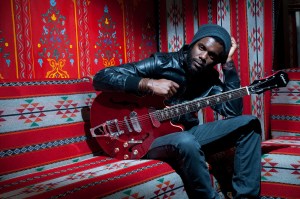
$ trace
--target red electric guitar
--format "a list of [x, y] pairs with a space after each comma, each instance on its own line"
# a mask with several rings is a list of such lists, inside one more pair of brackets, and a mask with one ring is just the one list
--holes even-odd
[[91, 127], [90, 131], [104, 151], [110, 156], [119, 159], [138, 159], [144, 156], [147, 152], [154, 139], [163, 135], [184, 130], [182, 128], [171, 123], [169, 119], [188, 113], [197, 111], [205, 107], [215, 105], [227, 101], [239, 98], [252, 94], [258, 94], [271, 89], [286, 86], [289, 80], [288, 75], [284, 72], [280, 71], [264, 79], [256, 80], [249, 86], [243, 87], [219, 94], [198, 99], [169, 107], [166, 107], [163, 102], [163, 98], [154, 96], [138, 97], [134, 95], [114, 92], [103, 92], [99, 94], [94, 101], [91, 108]]

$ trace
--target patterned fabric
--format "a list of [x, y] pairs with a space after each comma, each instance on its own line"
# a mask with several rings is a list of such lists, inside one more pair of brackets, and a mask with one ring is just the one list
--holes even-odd
[[0, 96], [0, 137], [1, 135], [0, 144], [0, 165], [1, 163], [0, 173], [3, 177], [11, 173], [45, 165], [51, 163], [85, 155], [91, 153], [91, 149], [96, 150], [96, 143], [91, 140], [84, 128], [86, 124], [83, 117], [82, 112], [90, 107], [92, 102], [96, 95], [88, 78], [78, 80], [60, 80], [33, 82], [7, 82], [0, 87], [1, 91]]
[[[272, 0], [262, 0], [258, 1], [254, 0], [237, 1], [223, 0], [219, 0], [215, 1], [211, 0], [171, 0], [173, 1], [164, 0], [160, 1], [159, 20], [159, 31], [160, 41], [159, 45], [160, 51], [166, 51], [170, 52], [178, 50], [184, 44], [189, 44], [192, 40], [193, 34], [197, 31], [199, 26], [209, 23], [218, 24], [225, 28], [236, 40], [240, 47], [235, 51], [234, 58], [241, 80], [241, 86], [249, 86], [254, 80], [259, 79], [271, 73], [272, 61], [272, 25]], [[261, 121], [263, 133], [262, 136], [264, 140], [269, 138], [269, 118], [270, 94], [267, 93], [263, 95], [253, 95], [244, 98], [244, 106], [243, 113], [255, 115]], [[200, 117], [202, 117], [201, 121], [206, 122], [219, 119], [223, 119], [223, 117], [215, 113], [210, 109], [204, 109]], [[215, 67], [220, 71], [220, 79], [223, 80], [223, 76], [221, 66], [219, 65]]]
[[262, 187], [261, 196], [269, 196], [283, 198], [300, 198], [300, 137], [292, 136], [282, 136], [277, 138], [266, 141], [264, 141], [262, 149], [264, 154], [262, 157], [262, 170], [261, 174], [262, 178]]
[[261, 175], [262, 177], [262, 194], [263, 198], [275, 197], [282, 198], [300, 198], [300, 119], [299, 121], [300, 113], [300, 73], [299, 69], [289, 69], [285, 71], [288, 73], [290, 81], [286, 88], [275, 89], [272, 91], [271, 102], [271, 111], [270, 109], [271, 117], [271, 132], [273, 139], [267, 140], [263, 142], [262, 171]]
[[[137, 196], [147, 198], [151, 195], [163, 197], [170, 194], [175, 196], [177, 192], [181, 194], [179, 198], [185, 198], [186, 196], [180, 179], [177, 174], [172, 171], [168, 165], [162, 162], [150, 160], [138, 160], [119, 161], [103, 156], [96, 156], [81, 162], [67, 165], [42, 172], [17, 178], [12, 181], [5, 181], [0, 183], [0, 189], [2, 193], [2, 198], [21, 198], [38, 196], [40, 198], [60, 198], [64, 197], [71, 198], [93, 198], [97, 197], [101, 198], [105, 196], [109, 198], [123, 198]], [[106, 196], [121, 190], [118, 197]], [[150, 189], [144, 189], [145, 186]]]
[[92, 75], [102, 68], [139, 60], [148, 57], [153, 53], [157, 51], [157, 27], [156, 2], [147, 0], [118, 0], [102, 1], [80, 0], [73, 1], [53, 0], [41, 0], [37, 1], [23, 0], [2, 0], [0, 10], [0, 60], [0, 79], [17, 81], [26, 79], [35, 80], [43, 78], [79, 78]]
[[289, 76], [290, 81], [286, 87], [278, 89], [274, 89], [272, 92], [271, 105], [271, 123], [272, 137], [276, 137], [284, 135], [300, 135], [300, 69], [296, 70], [290, 69], [292, 70], [286, 70]]
[[22, 130], [26, 130], [34, 128], [51, 126], [64, 124], [67, 123], [69, 124], [83, 121], [82, 120], [80, 110], [85, 107], [89, 106], [95, 97], [95, 93], [83, 93], [85, 94], [62, 95], [39, 97], [29, 97], [14, 99], [2, 100], [1, 103], [3, 105], [2, 114], [2, 119], [6, 121], [2, 123], [2, 127], [0, 133], [4, 133]]
[[[154, 160], [131, 160], [121, 161], [105, 156], [94, 139], [90, 137], [88, 118], [84, 112], [90, 107], [96, 95], [89, 81], [56, 80], [49, 83], [27, 82], [26, 84], [16, 83], [0, 87], [0, 96], [1, 112], [0, 123], [1, 127], [0, 152], [1, 175], [0, 180], [0, 192], [1, 198], [92, 198], [96, 197], [103, 198], [188, 198], [180, 178], [169, 165], [163, 162]], [[287, 198], [299, 194], [300, 162], [299, 156], [300, 152], [300, 137], [290, 137], [286, 136], [264, 141], [262, 161], [262, 198], [274, 197]], [[216, 154], [208, 159], [211, 170], [219, 179], [223, 178], [220, 183], [230, 185], [230, 177], [226, 174], [222, 176], [219, 172], [225, 168], [232, 173], [231, 160], [234, 149], [229, 151]], [[224, 198], [216, 179], [212, 174], [211, 178], [213, 186], [217, 189], [223, 199]], [[230, 192], [230, 187], [222, 186], [223, 190]], [[222, 168], [218, 165], [221, 160]]]
[[[180, 199], [187, 198], [181, 179], [168, 164], [160, 161], [150, 160], [133, 160], [121, 161], [105, 156], [97, 143], [91, 136], [89, 130], [89, 109], [96, 95], [88, 77], [80, 80], [69, 79], [65, 80], [46, 80], [31, 82], [7, 82], [0, 85], [0, 166], [0, 198], [96, 198], [166, 198], [170, 197]], [[212, 183], [221, 193], [216, 179], [212, 176]]]

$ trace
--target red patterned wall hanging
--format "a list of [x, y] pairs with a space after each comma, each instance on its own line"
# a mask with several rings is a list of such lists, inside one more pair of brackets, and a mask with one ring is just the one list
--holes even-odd
[[154, 14], [156, 9], [154, 1], [140, 0], [128, 1], [120, 0], [118, 1], [92, 1], [90, 8], [91, 10], [89, 18], [93, 20], [92, 24], [99, 24], [95, 27], [91, 27], [92, 31], [90, 31], [91, 41], [92, 73], [96, 73], [100, 68], [113, 66], [140, 60], [150, 56], [153, 53], [157, 51], [157, 16]]
[[[206, 23], [218, 23], [227, 29], [236, 39], [240, 45], [234, 58], [242, 81], [242, 85], [249, 85], [253, 80], [271, 73], [272, 55], [272, 21], [267, 19], [272, 18], [272, 0], [247, 0], [243, 1], [215, 0], [162, 0], [156, 5], [157, 1], [141, 0], [40, 0], [3, 0], [0, 7], [2, 19], [0, 23], [0, 79], [8, 81], [24, 79], [65, 78], [78, 78], [95, 74], [99, 69], [142, 59], [157, 51], [157, 33], [159, 32], [159, 51], [176, 51], [184, 44], [190, 42], [198, 25]], [[270, 93], [260, 96], [244, 97], [244, 113], [257, 115], [265, 125], [263, 129], [268, 130], [268, 109], [270, 102]], [[207, 110], [205, 120], [209, 121], [219, 118]], [[157, 23], [158, 9], [159, 5], [159, 31]]]
[[40, 1], [31, 1], [31, 8], [40, 8], [31, 13], [32, 18], [37, 20], [32, 21], [33, 37], [33, 42], [35, 58], [35, 65], [40, 67], [35, 67], [36, 77], [39, 78], [63, 78], [78, 77], [78, 62], [77, 55], [78, 51], [77, 46], [77, 29], [75, 21], [75, 15], [74, 11], [76, 6], [71, 0], [63, 1], [58, 1], [52, 0], [47, 3]]
[[125, 54], [123, 28], [123, 14], [122, 5], [117, 1], [91, 1], [90, 7], [90, 11], [89, 16], [90, 22], [95, 27], [91, 27], [90, 35], [91, 37], [91, 44], [92, 48], [91, 53], [93, 73], [94, 72], [103, 67], [108, 67], [124, 63], [125, 59]]
[[80, 78], [86, 76], [91, 76], [102, 68], [142, 59], [157, 51], [157, 11], [155, 1], [142, 0], [32, 0], [4, 0], [0, 2], [1, 19], [0, 24], [0, 79], [7, 81], [11, 81], [23, 79], [68, 78]]

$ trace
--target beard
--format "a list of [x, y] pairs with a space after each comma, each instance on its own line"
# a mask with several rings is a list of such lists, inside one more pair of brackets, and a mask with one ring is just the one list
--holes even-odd
[[189, 77], [194, 77], [199, 76], [203, 71], [204, 73], [205, 67], [197, 68], [196, 69], [194, 65], [193, 67], [193, 63], [194, 61], [191, 54], [191, 48], [190, 48], [187, 53], [186, 61], [187, 67], [187, 72]]
[[203, 61], [199, 59], [197, 59], [197, 63], [201, 62], [201, 67], [197, 67], [194, 65], [196, 61], [196, 59], [192, 57], [191, 50], [193, 48], [189, 48], [187, 52], [186, 63], [187, 72], [189, 77], [196, 77], [200, 75], [203, 75], [208, 72], [213, 68], [215, 64], [207, 64]]

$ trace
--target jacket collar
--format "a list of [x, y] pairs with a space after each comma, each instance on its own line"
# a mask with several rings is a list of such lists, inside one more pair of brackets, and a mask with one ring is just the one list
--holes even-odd
[[186, 64], [186, 59], [189, 47], [188, 45], [184, 45], [178, 52], [179, 57], [179, 61], [180, 65], [185, 66], [186, 66], [187, 62]]

